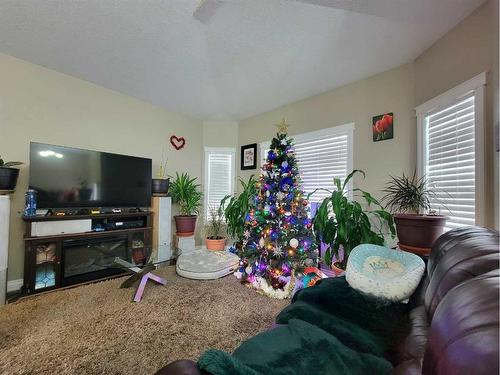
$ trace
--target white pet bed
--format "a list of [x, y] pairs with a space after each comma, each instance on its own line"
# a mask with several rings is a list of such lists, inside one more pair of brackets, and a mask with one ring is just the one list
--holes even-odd
[[207, 280], [220, 278], [234, 272], [238, 268], [239, 262], [239, 257], [236, 255], [227, 251], [211, 251], [204, 249], [201, 249], [181, 254], [178, 258], [176, 264], [176, 271], [179, 276], [192, 279]]

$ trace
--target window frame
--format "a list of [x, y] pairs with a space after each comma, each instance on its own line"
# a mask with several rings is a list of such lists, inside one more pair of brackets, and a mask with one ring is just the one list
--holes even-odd
[[231, 186], [231, 190], [229, 194], [235, 194], [236, 168], [235, 164], [236, 162], [236, 148], [228, 147], [204, 147], [204, 185], [203, 189], [204, 195], [203, 219], [206, 224], [209, 220], [208, 214], [209, 182], [209, 154], [214, 153], [227, 153], [231, 155]]
[[458, 101], [468, 95], [473, 95], [475, 108], [474, 115], [475, 127], [474, 131], [475, 135], [475, 202], [475, 225], [483, 226], [486, 220], [485, 213], [485, 163], [484, 136], [484, 124], [485, 108], [484, 104], [485, 88], [487, 81], [486, 72], [482, 72], [476, 76], [457, 86], [415, 108], [417, 119], [417, 175], [421, 178], [425, 175], [425, 171], [427, 162], [426, 157], [427, 137], [426, 118], [431, 113], [447, 107]]
[[[289, 134], [290, 137], [294, 139], [294, 143], [309, 141], [325, 137], [329, 137], [341, 134], [347, 134], [347, 148], [348, 146], [347, 155], [347, 175], [353, 171], [354, 159], [353, 161], [354, 153], [354, 138], [355, 122], [348, 123], [327, 128], [293, 135]], [[259, 143], [260, 151], [260, 162], [259, 167], [262, 167], [266, 158], [266, 150], [270, 148], [271, 141], [267, 141]], [[352, 183], [352, 179], [347, 186], [347, 196], [350, 200], [353, 198]]]

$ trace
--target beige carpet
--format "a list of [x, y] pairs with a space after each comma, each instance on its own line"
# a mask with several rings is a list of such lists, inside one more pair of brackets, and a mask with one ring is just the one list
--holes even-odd
[[199, 281], [184, 279], [176, 276], [174, 267], [166, 267], [157, 272], [169, 280], [166, 286], [148, 284], [143, 301], [139, 303], [131, 302], [133, 289], [118, 289], [122, 279], [117, 279], [46, 294], [9, 305], [0, 308], [0, 374], [150, 374], [173, 360], [186, 358], [194, 360], [209, 347], [232, 351], [245, 339], [269, 327], [277, 314], [288, 302], [269, 299], [242, 285], [232, 276], [212, 281]]

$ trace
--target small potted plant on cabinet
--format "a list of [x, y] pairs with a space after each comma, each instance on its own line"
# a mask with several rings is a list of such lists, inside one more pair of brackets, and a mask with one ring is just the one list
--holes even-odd
[[170, 189], [172, 198], [175, 203], [178, 203], [180, 213], [181, 214], [174, 216], [178, 235], [184, 236], [188, 236], [193, 234], [195, 230], [197, 216], [202, 205], [202, 193], [200, 190], [200, 185], [196, 183], [197, 178], [192, 178], [186, 173], [176, 173], [176, 177], [171, 184]]
[[205, 229], [206, 235], [205, 239], [206, 245], [207, 250], [219, 251], [224, 250], [226, 242], [225, 230], [224, 217], [224, 210], [222, 204], [216, 208], [214, 207], [210, 207], [209, 210], [210, 217], [207, 224]]
[[[360, 189], [353, 189], [354, 198], [363, 199], [369, 207], [375, 206], [375, 209], [364, 209], [358, 201], [348, 199], [347, 194], [347, 184], [354, 175], [359, 173], [365, 176], [364, 172], [360, 170], [355, 170], [342, 182], [339, 178], [334, 179], [336, 190], [327, 192], [331, 195], [324, 199], [317, 210], [313, 222], [313, 229], [318, 242], [327, 246], [323, 261], [326, 265], [330, 266], [337, 275], [342, 274], [345, 270], [350, 253], [356, 246], [366, 243], [380, 245], [385, 245], [384, 230], [388, 229], [393, 237], [395, 234], [395, 230], [392, 215], [384, 209], [378, 201], [369, 193]], [[377, 229], [372, 223], [371, 218], [378, 219], [379, 226]]]
[[424, 255], [428, 255], [434, 242], [443, 232], [447, 217], [442, 215], [433, 214], [431, 211], [431, 200], [439, 200], [438, 192], [429, 188], [425, 177], [418, 178], [415, 172], [411, 178], [404, 174], [400, 177], [391, 177], [384, 190], [386, 194], [383, 199], [394, 213], [394, 217], [399, 241], [399, 246], [403, 249]]
[[157, 172], [157, 178], [152, 179], [152, 196], [165, 196], [168, 194], [169, 186], [169, 178], [166, 177], [166, 168], [167, 160], [162, 153], [162, 159]]
[[16, 186], [19, 173], [19, 168], [12, 168], [23, 164], [22, 162], [4, 162], [0, 157], [0, 190], [10, 191], [14, 190]]

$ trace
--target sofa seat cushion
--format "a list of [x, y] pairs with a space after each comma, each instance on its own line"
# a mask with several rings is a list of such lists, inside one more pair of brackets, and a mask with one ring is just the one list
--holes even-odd
[[356, 247], [351, 253], [349, 257], [346, 269], [346, 279], [350, 286], [359, 291], [376, 297], [386, 299], [392, 301], [403, 301], [409, 299], [418, 286], [425, 269], [425, 264], [421, 258], [413, 254], [399, 250], [395, 250], [381, 246], [369, 244], [364, 244]]
[[425, 293], [425, 305], [430, 321], [437, 307], [448, 292], [458, 285], [478, 276], [499, 268], [499, 239], [498, 232], [477, 227], [452, 230], [444, 234], [434, 243], [428, 264], [428, 273], [429, 283]]
[[496, 269], [466, 281], [453, 288], [446, 294], [437, 307], [431, 321], [427, 347], [423, 365], [423, 373], [440, 375], [457, 374], [466, 374], [483, 375], [499, 373], [499, 311], [500, 271]]

